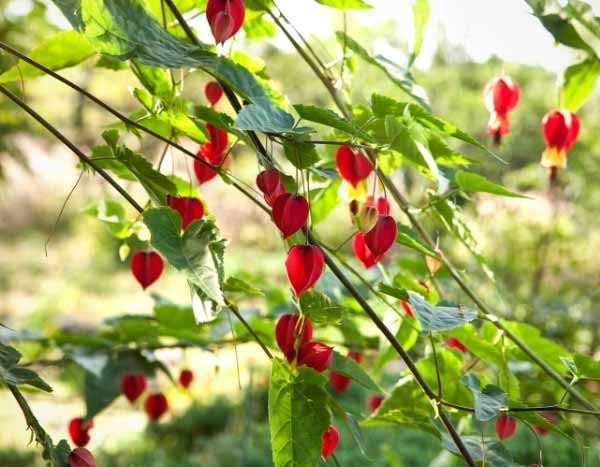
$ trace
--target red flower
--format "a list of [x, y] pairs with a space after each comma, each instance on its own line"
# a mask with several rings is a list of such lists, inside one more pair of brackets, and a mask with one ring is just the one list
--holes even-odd
[[307, 201], [303, 196], [286, 193], [279, 195], [273, 205], [272, 214], [274, 222], [282, 233], [284, 238], [287, 238], [302, 228], [306, 223], [309, 213], [309, 206]]
[[385, 197], [378, 197], [376, 201], [373, 196], [369, 195], [364, 205], [366, 205], [377, 209], [378, 213], [383, 216], [389, 215], [391, 207], [388, 201]]
[[321, 453], [323, 458], [325, 459], [331, 455], [336, 449], [339, 443], [339, 433], [337, 429], [332, 425], [330, 425], [329, 429], [322, 434], [322, 446]]
[[182, 220], [182, 229], [186, 229], [191, 222], [202, 218], [204, 214], [204, 207], [199, 199], [192, 197], [179, 197], [168, 195], [167, 198], [167, 203], [169, 207], [179, 212]]
[[216, 105], [221, 98], [223, 94], [223, 90], [221, 86], [218, 82], [214, 81], [210, 81], [205, 85], [204, 92], [205, 96], [208, 101], [212, 106]]
[[385, 254], [393, 245], [396, 239], [397, 233], [397, 228], [395, 220], [390, 216], [379, 216], [379, 217], [375, 225], [370, 231], [366, 233], [364, 238], [367, 246], [374, 256], [377, 257], [382, 258]]
[[567, 152], [576, 140], [578, 136], [580, 128], [580, 123], [577, 115], [567, 110], [561, 110], [557, 109], [549, 112], [545, 115], [542, 121], [542, 128], [547, 147], [542, 156], [541, 165], [545, 167], [556, 167], [565, 168], [567, 164]]
[[82, 447], [77, 447], [72, 451], [67, 459], [67, 467], [96, 467], [96, 462], [92, 454], [86, 448]]
[[373, 396], [369, 397], [368, 402], [368, 406], [371, 413], [375, 412], [381, 405], [385, 398], [384, 396], [380, 395], [375, 395], [377, 396]]
[[[342, 374], [331, 371], [329, 374], [329, 381], [336, 393], [341, 394], [347, 389], [351, 382], [351, 378], [346, 376]], [[357, 352], [351, 351], [348, 353], [348, 357], [360, 364], [362, 360], [362, 355]]]
[[208, 0], [206, 11], [207, 19], [214, 37], [217, 44], [223, 43], [238, 32], [244, 22], [245, 10], [242, 0]]
[[[300, 316], [295, 314], [284, 314], [278, 319], [275, 330], [275, 334], [277, 343], [280, 348], [289, 362], [292, 362], [296, 356], [296, 348], [298, 348], [312, 339], [313, 329], [310, 319], [306, 318], [300, 320]], [[298, 345], [296, 340], [299, 340]]]
[[131, 403], [135, 402], [144, 391], [146, 387], [146, 379], [144, 374], [140, 373], [128, 373], [123, 376], [121, 383], [121, 391], [125, 396]]
[[156, 281], [161, 276], [164, 266], [163, 260], [159, 254], [153, 251], [148, 252], [138, 251], [132, 255], [130, 263], [131, 272], [139, 283], [145, 289]]
[[333, 347], [328, 346], [319, 342], [311, 341], [303, 344], [300, 348], [298, 355], [298, 365], [306, 365], [320, 372], [324, 371], [330, 364], [333, 357]]
[[343, 145], [338, 148], [336, 156], [336, 164], [338, 172], [342, 178], [349, 182], [352, 186], [356, 187], [358, 183], [368, 177], [372, 170], [371, 164], [365, 156], [359, 151], [354, 152], [347, 146]]
[[190, 386], [194, 378], [193, 372], [191, 370], [187, 369], [182, 369], [179, 375], [179, 383], [180, 383], [182, 387], [187, 388]]
[[382, 257], [376, 257], [370, 250], [366, 244], [364, 237], [365, 234], [362, 232], [357, 232], [353, 239], [352, 246], [354, 254], [358, 260], [359, 259], [366, 269], [368, 269], [376, 264]]
[[457, 349], [464, 353], [468, 353], [468, 348], [459, 340], [453, 337], [448, 337], [446, 340], [448, 347]]
[[286, 193], [285, 189], [280, 180], [280, 172], [276, 169], [266, 169], [257, 175], [256, 184], [263, 194], [266, 202], [271, 206], [273, 206], [277, 198], [281, 195]]
[[486, 106], [490, 112], [490, 119], [488, 125], [488, 133], [494, 136], [494, 143], [499, 144], [502, 136], [506, 135], [509, 131], [510, 127], [508, 112], [515, 108], [519, 100], [520, 94], [520, 88], [517, 82], [507, 76], [502, 76], [490, 80], [486, 86], [484, 93]]
[[70, 437], [74, 444], [80, 447], [84, 447], [88, 444], [90, 440], [90, 436], [89, 432], [93, 427], [93, 421], [91, 420], [86, 423], [83, 418], [74, 418], [69, 422], [68, 429]]
[[503, 440], [513, 435], [516, 429], [516, 419], [510, 416], [506, 415], [501, 415], [497, 417], [495, 427], [496, 433], [499, 439]]
[[288, 278], [295, 292], [297, 297], [299, 297], [314, 285], [322, 274], [324, 263], [324, 257], [319, 247], [312, 245], [295, 245], [289, 251], [285, 262]]
[[164, 394], [160, 393], [154, 393], [147, 396], [144, 405], [144, 409], [151, 421], [155, 422], [167, 412], [168, 408], [168, 402]]
[[405, 300], [401, 300], [401, 305], [408, 317], [413, 318], [414, 318], [414, 312], [409, 302]]

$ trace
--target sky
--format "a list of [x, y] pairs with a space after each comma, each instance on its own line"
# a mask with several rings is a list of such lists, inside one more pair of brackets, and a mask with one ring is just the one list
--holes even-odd
[[[432, 15], [430, 23], [426, 31], [422, 53], [416, 64], [420, 68], [427, 69], [443, 32], [451, 43], [462, 47], [474, 61], [484, 61], [495, 54], [508, 63], [523, 63], [542, 66], [551, 71], [559, 73], [574, 60], [572, 51], [564, 47], [556, 47], [551, 36], [531, 14], [530, 9], [524, 0], [430, 0]], [[334, 28], [333, 23], [341, 17], [339, 11], [318, 4], [312, 0], [278, 0], [279, 6], [304, 35], [329, 36]], [[350, 11], [351, 20], [373, 29], [376, 36], [377, 25], [393, 16], [398, 19], [398, 35], [409, 41], [413, 33], [411, 0], [365, 0], [375, 7], [371, 10]], [[390, 56], [386, 39], [373, 42], [374, 52]], [[52, 4], [51, 17], [65, 25], [65, 21], [59, 11]], [[280, 33], [274, 43], [283, 48], [291, 47]], [[209, 40], [207, 28], [202, 28], [202, 17], [196, 20], [202, 36]], [[600, 17], [600, 0], [588, 0], [596, 13]], [[24, 8], [29, 0], [13, 0], [13, 8]]]

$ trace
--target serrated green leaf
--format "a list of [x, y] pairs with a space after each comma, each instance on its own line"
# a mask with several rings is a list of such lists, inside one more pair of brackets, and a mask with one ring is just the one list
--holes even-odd
[[475, 416], [478, 421], [488, 421], [494, 419], [499, 413], [502, 408], [506, 406], [508, 400], [506, 393], [496, 386], [492, 385], [487, 385], [482, 390], [480, 380], [476, 375], [469, 373], [460, 378], [460, 382], [468, 387], [471, 391], [475, 400]]
[[263, 17], [259, 17], [248, 21], [249, 20], [244, 21], [243, 28], [247, 38], [251, 40], [269, 38], [273, 38], [276, 34], [276, 27], [273, 22], [268, 20]]
[[284, 153], [287, 159], [298, 169], [305, 169], [313, 165], [320, 160], [319, 154], [317, 153], [315, 145], [311, 143], [304, 137], [295, 137], [297, 138], [286, 139], [284, 142]]
[[343, 356], [336, 351], [334, 351], [332, 361], [329, 367], [329, 370], [341, 374], [350, 378], [365, 388], [369, 390], [381, 393], [382, 391], [378, 384], [374, 382], [364, 369], [356, 362], [353, 359]]
[[[521, 465], [514, 462], [511, 453], [498, 441], [492, 438], [483, 438], [480, 436], [465, 436], [461, 435], [461, 439], [474, 461], [481, 462], [485, 460], [488, 465], [495, 467], [522, 467]], [[448, 434], [445, 433], [442, 435], [445, 448], [456, 454], [461, 455], [460, 451], [452, 439]]]
[[293, 116], [279, 107], [275, 106], [268, 98], [262, 98], [255, 101], [254, 103], [246, 105], [240, 110], [233, 126], [235, 129], [247, 131], [249, 130], [258, 131], [265, 133], [274, 133], [278, 134], [287, 133], [305, 133], [312, 130], [305, 127], [299, 128], [295, 128], [295, 120]]
[[373, 141], [372, 137], [352, 123], [330, 110], [310, 105], [302, 105], [300, 104], [293, 107], [299, 115], [301, 119], [321, 124], [322, 125], [339, 130], [346, 133], [363, 139], [367, 141]]
[[436, 331], [447, 331], [461, 326], [477, 318], [478, 314], [477, 310], [456, 306], [435, 306], [427, 302], [420, 294], [410, 291], [408, 293], [411, 305], [420, 324], [423, 332]]
[[546, 15], [537, 16], [542, 24], [552, 35], [557, 42], [570, 47], [582, 50], [594, 56], [594, 51], [581, 37], [569, 20], [562, 17], [558, 14], [548, 14]]
[[245, 298], [252, 297], [263, 297], [264, 293], [259, 289], [240, 278], [232, 276], [229, 276], [225, 282], [224, 286], [224, 290], [226, 294], [233, 294], [240, 295]]
[[397, 224], [398, 234], [395, 242], [417, 251], [423, 254], [434, 258], [438, 258], [438, 254], [430, 248], [421, 242], [414, 231], [410, 227], [401, 224]]
[[576, 353], [574, 356], [574, 363], [577, 369], [577, 377], [581, 379], [591, 379], [600, 380], [600, 361], [596, 360], [592, 357], [587, 355]]
[[313, 321], [317, 323], [333, 324], [339, 322], [346, 308], [330, 299], [327, 295], [315, 290], [309, 290], [301, 295], [299, 303], [303, 314], [310, 318]]
[[490, 181], [483, 176], [474, 173], [462, 171], [458, 171], [455, 175], [455, 181], [462, 190], [472, 192], [483, 192], [490, 193], [501, 196], [513, 197], [531, 199], [528, 197], [509, 190], [502, 186], [494, 183]]
[[14, 386], [25, 385], [29, 385], [48, 392], [53, 392], [52, 388], [44, 381], [39, 376], [39, 375], [30, 369], [17, 366], [22, 355], [17, 350], [10, 346], [0, 343], [0, 380], [6, 384]]
[[325, 220], [330, 213], [339, 205], [338, 191], [342, 181], [338, 179], [332, 181], [322, 188], [315, 189], [310, 191], [311, 209], [310, 209], [312, 224], [315, 225]]
[[570, 111], [575, 112], [582, 106], [595, 89], [598, 76], [600, 75], [600, 61], [595, 58], [591, 58], [570, 66], [565, 70], [564, 77], [564, 83], [561, 92], [561, 98], [562, 106]]

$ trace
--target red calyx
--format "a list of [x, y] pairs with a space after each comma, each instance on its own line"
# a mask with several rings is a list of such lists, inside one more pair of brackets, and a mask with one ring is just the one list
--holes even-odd
[[140, 373], [128, 373], [123, 376], [121, 383], [121, 390], [123, 394], [131, 403], [135, 402], [141, 395], [145, 391], [146, 385], [146, 378], [144, 374]]
[[216, 105], [221, 98], [223, 94], [223, 90], [220, 84], [215, 81], [211, 81], [206, 84], [204, 89], [204, 93], [207, 100], [212, 106]]
[[187, 388], [190, 386], [194, 378], [193, 372], [191, 370], [187, 369], [182, 369], [179, 375], [179, 383], [180, 383], [182, 387]]
[[151, 421], [155, 422], [168, 411], [168, 402], [164, 394], [160, 393], [154, 393], [147, 396], [144, 405], [144, 409]]
[[206, 15], [213, 35], [217, 44], [223, 43], [238, 32], [244, 22], [245, 10], [242, 0], [209, 0], [206, 9]]
[[67, 460], [67, 467], [96, 467], [96, 462], [93, 456], [90, 451], [83, 447], [78, 447], [72, 450]]
[[309, 210], [309, 206], [307, 201], [303, 196], [286, 193], [279, 196], [273, 204], [272, 214], [274, 222], [282, 233], [284, 238], [287, 238], [299, 230], [305, 225], [308, 218]]
[[580, 123], [576, 114], [565, 110], [557, 109], [547, 113], [542, 120], [542, 128], [547, 147], [543, 154], [541, 164], [545, 167], [559, 167], [564, 168], [567, 164], [567, 152], [577, 139], [580, 128]]
[[457, 349], [464, 353], [468, 353], [468, 349], [460, 340], [453, 337], [448, 337], [446, 340], [448, 347]]
[[208, 131], [211, 144], [215, 154], [221, 156], [226, 151], [228, 144], [228, 134], [226, 131], [211, 124], [207, 124], [206, 127]]
[[370, 413], [372, 413], [376, 411], [381, 405], [384, 400], [384, 396], [378, 395], [374, 396], [369, 397], [368, 401], [368, 405]]
[[390, 216], [379, 216], [379, 217], [374, 227], [370, 231], [365, 234], [365, 243], [374, 256], [381, 258], [393, 245], [396, 239], [397, 233], [397, 228], [395, 220]]
[[314, 341], [311, 341], [303, 344], [300, 348], [298, 355], [298, 365], [306, 365], [320, 372], [324, 371], [331, 363], [333, 356], [333, 348], [322, 343]]
[[[545, 412], [541, 414], [541, 415], [548, 420], [549, 423], [555, 424], [557, 423], [557, 419], [556, 418], [552, 412]], [[544, 436], [548, 434], [550, 430], [548, 428], [541, 426], [534, 426], [535, 431], [541, 436]]]
[[322, 433], [322, 443], [321, 456], [325, 459], [331, 455], [336, 449], [339, 443], [339, 433], [337, 429], [331, 424], [327, 431]]
[[69, 434], [73, 443], [79, 447], [83, 447], [88, 444], [90, 440], [90, 436], [89, 432], [93, 427], [93, 421], [85, 422], [83, 418], [75, 418], [70, 421], [68, 427]]
[[494, 136], [494, 140], [495, 144], [500, 144], [502, 136], [508, 134], [510, 127], [508, 113], [515, 108], [519, 100], [520, 94], [520, 88], [517, 82], [507, 76], [502, 76], [490, 80], [486, 86], [484, 92], [486, 106], [490, 112], [490, 119], [488, 125], [488, 133]]
[[130, 263], [131, 272], [143, 289], [145, 289], [156, 281], [161, 275], [164, 267], [164, 263], [160, 255], [153, 251], [148, 252], [138, 251], [132, 255]]
[[299, 297], [313, 286], [321, 276], [324, 264], [324, 257], [319, 247], [312, 245], [295, 245], [289, 251], [285, 262], [288, 278], [295, 292], [297, 297]]
[[[226, 131], [208, 123], [206, 127], [209, 134], [209, 142], [202, 144], [196, 155], [199, 158], [214, 166], [227, 165], [232, 161], [226, 154], [228, 142], [228, 135]], [[200, 160], [194, 160], [194, 171], [200, 184], [204, 183], [214, 178], [217, 174], [217, 172], [199, 161]], [[226, 156], [227, 160], [223, 161]]]
[[280, 172], [276, 169], [267, 169], [258, 174], [256, 180], [256, 184], [263, 194], [266, 202], [271, 206], [273, 206], [277, 198], [281, 195], [285, 194], [286, 192], [284, 187], [280, 180]]
[[291, 363], [296, 357], [296, 349], [307, 343], [312, 339], [313, 329], [311, 321], [307, 318], [300, 320], [300, 316], [295, 314], [284, 314], [278, 319], [275, 330], [276, 341], [286, 358]]
[[204, 207], [199, 199], [192, 197], [179, 197], [168, 195], [167, 198], [167, 205], [171, 208], [179, 212], [182, 220], [182, 229], [186, 229], [191, 222], [202, 218], [204, 214]]
[[366, 201], [365, 205], [376, 208], [379, 214], [385, 216], [389, 215], [391, 209], [390, 205], [388, 201], [385, 197], [378, 197], [376, 201], [373, 196], [369, 195]]
[[376, 264], [381, 258], [374, 255], [373, 254], [366, 244], [365, 239], [365, 234], [362, 232], [357, 232], [353, 239], [352, 246], [354, 254], [358, 260], [359, 259], [366, 269], [368, 269]]
[[368, 177], [372, 170], [371, 164], [365, 156], [359, 151], [354, 152], [347, 146], [343, 145], [338, 148], [336, 156], [336, 165], [338, 172], [343, 179], [349, 182], [352, 186], [356, 187], [360, 182]]
[[495, 425], [496, 434], [501, 441], [513, 435], [516, 429], [516, 419], [510, 416], [506, 415], [501, 415], [497, 417]]
[[413, 318], [414, 318], [414, 312], [409, 302], [405, 300], [401, 300], [401, 305], [405, 312], [408, 317]]
[[[346, 391], [351, 382], [351, 378], [336, 372], [331, 371], [329, 374], [329, 380], [330, 384], [337, 394], [341, 394]], [[360, 364], [362, 360], [362, 355], [357, 352], [351, 351], [348, 353], [348, 357]]]

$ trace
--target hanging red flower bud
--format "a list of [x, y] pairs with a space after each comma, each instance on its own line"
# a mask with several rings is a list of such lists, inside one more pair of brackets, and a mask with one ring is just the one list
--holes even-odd
[[285, 189], [280, 180], [280, 172], [276, 169], [267, 169], [258, 174], [256, 181], [258, 187], [263, 194], [266, 202], [271, 206], [273, 206], [277, 198], [281, 195], [286, 193]]
[[146, 386], [146, 379], [144, 374], [140, 373], [128, 373], [123, 376], [121, 383], [121, 390], [123, 394], [131, 403], [135, 402], [139, 397], [145, 390]]
[[145, 289], [156, 281], [161, 275], [164, 267], [164, 263], [160, 255], [153, 251], [148, 252], [138, 251], [132, 255], [130, 263], [131, 272], [143, 289]]
[[302, 345], [298, 353], [298, 365], [306, 365], [320, 372], [324, 371], [331, 363], [333, 356], [333, 347], [328, 346], [320, 342], [310, 341]]
[[377, 396], [373, 396], [369, 397], [368, 401], [368, 405], [370, 413], [372, 413], [376, 411], [381, 405], [385, 398], [381, 395], [375, 395]]
[[[197, 160], [195, 160], [193, 165], [195, 174], [200, 184], [207, 182], [217, 176], [217, 172], [204, 164]], [[209, 141], [201, 145], [196, 155], [203, 160], [213, 165], [218, 165], [221, 161], [215, 157], [212, 145]]]
[[365, 241], [363, 232], [357, 232], [353, 239], [352, 245], [354, 254], [357, 259], [364, 265], [365, 269], [368, 269], [376, 264], [380, 259], [380, 257], [375, 257], [366, 244]]
[[331, 455], [336, 449], [339, 443], [339, 433], [337, 429], [331, 424], [327, 431], [323, 432], [322, 437], [322, 443], [321, 456], [325, 459]]
[[545, 115], [542, 121], [542, 128], [547, 147], [542, 156], [541, 165], [545, 167], [554, 167], [565, 168], [567, 164], [567, 152], [576, 140], [580, 129], [580, 123], [576, 114], [568, 111], [558, 109], [549, 112]]
[[519, 100], [520, 94], [520, 88], [517, 82], [507, 76], [503, 76], [492, 79], [488, 82], [485, 88], [484, 93], [486, 106], [490, 113], [490, 119], [488, 125], [488, 133], [493, 135], [495, 144], [500, 144], [502, 136], [508, 134], [510, 127], [508, 113], [515, 108]]
[[182, 369], [179, 375], [179, 383], [180, 383], [182, 387], [187, 388], [190, 386], [194, 378], [193, 372], [191, 370], [187, 369]]
[[279, 347], [282, 351], [289, 362], [292, 362], [296, 356], [296, 349], [307, 343], [312, 339], [313, 331], [312, 323], [309, 318], [300, 319], [301, 317], [296, 314], [284, 314], [278, 319], [275, 330], [276, 341]]
[[90, 440], [90, 436], [89, 432], [93, 427], [93, 421], [85, 422], [83, 418], [75, 418], [70, 421], [68, 427], [69, 434], [73, 443], [79, 447], [83, 447], [87, 445]]
[[468, 349], [460, 340], [453, 337], [449, 337], [445, 340], [449, 348], [455, 348], [459, 350], [464, 353], [468, 353]]
[[375, 257], [381, 258], [393, 245], [396, 239], [397, 233], [397, 228], [395, 220], [390, 216], [379, 216], [379, 217], [375, 225], [370, 231], [365, 234], [365, 242], [369, 249]]
[[[351, 382], [351, 378], [346, 376], [342, 374], [331, 371], [329, 374], [329, 380], [330, 384], [337, 394], [342, 394], [347, 389]], [[362, 356], [359, 352], [350, 351], [347, 357], [352, 359], [359, 364], [362, 360]]]
[[282, 233], [284, 238], [287, 238], [302, 228], [306, 223], [309, 213], [309, 206], [307, 201], [303, 196], [286, 193], [279, 196], [273, 204], [272, 214], [274, 222]]
[[352, 186], [356, 187], [360, 182], [368, 177], [372, 170], [371, 164], [365, 156], [359, 151], [354, 152], [347, 146], [343, 145], [338, 148], [336, 156], [336, 164], [338, 172], [343, 179], [349, 182]]
[[223, 43], [237, 33], [244, 22], [245, 10], [242, 0], [208, 0], [206, 11], [206, 16], [216, 43], [218, 44]]
[[289, 251], [285, 262], [288, 278], [295, 292], [297, 297], [312, 287], [320, 277], [323, 270], [324, 262], [324, 257], [319, 247], [312, 245], [295, 245]]
[[206, 98], [211, 105], [212, 106], [216, 105], [221, 98], [223, 94], [223, 90], [221, 86], [218, 82], [214, 81], [210, 81], [205, 85], [204, 92]]
[[389, 215], [391, 209], [390, 205], [388, 201], [385, 197], [378, 197], [376, 201], [373, 196], [369, 195], [366, 201], [365, 205], [376, 208], [379, 214], [385, 216]]
[[67, 459], [67, 467], [96, 467], [96, 462], [92, 454], [86, 448], [82, 447], [77, 447], [71, 451]]
[[168, 408], [168, 402], [164, 394], [160, 393], [154, 393], [147, 396], [144, 405], [144, 409], [151, 421], [155, 422], [167, 412]]
[[405, 300], [401, 300], [401, 305], [405, 312], [408, 317], [413, 318], [414, 318], [414, 312], [409, 302]]
[[497, 417], [495, 427], [496, 433], [499, 439], [503, 440], [513, 435], [516, 429], [516, 419], [510, 416], [506, 415], [501, 415]]
[[[206, 127], [209, 133], [209, 137], [212, 148], [212, 157], [216, 160], [220, 161], [223, 154], [226, 150], [228, 145], [228, 134], [226, 131], [211, 124], [207, 124]], [[218, 163], [214, 161], [215, 165]]]
[[179, 197], [168, 195], [167, 198], [167, 203], [170, 208], [176, 210], [180, 214], [182, 221], [182, 229], [186, 229], [191, 222], [202, 218], [204, 214], [204, 207], [199, 199], [192, 197]]

